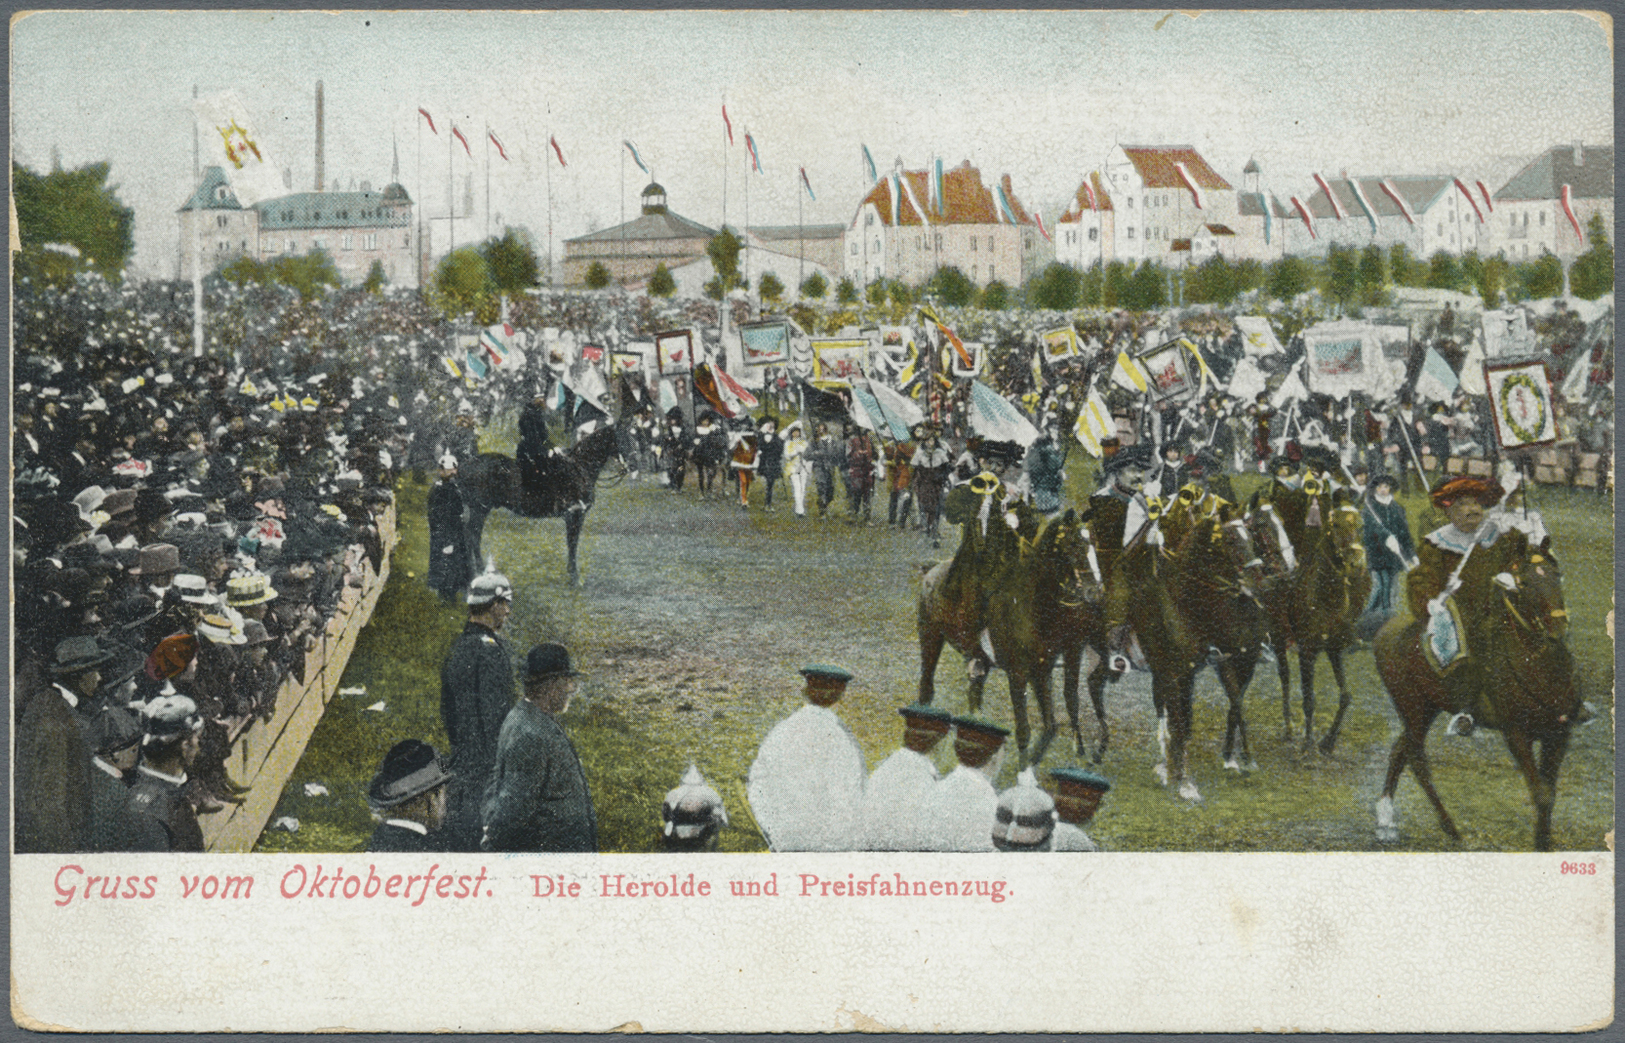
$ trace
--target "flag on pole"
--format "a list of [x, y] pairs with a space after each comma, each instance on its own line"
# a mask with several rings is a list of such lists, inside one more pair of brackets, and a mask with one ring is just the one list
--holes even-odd
[[1111, 382], [1131, 392], [1145, 393], [1148, 389], [1149, 382], [1141, 364], [1124, 352], [1119, 352], [1110, 376]]
[[1313, 218], [1305, 204], [1294, 195], [1290, 201], [1299, 213], [1312, 239], [1318, 238], [1314, 225]]
[[514, 334], [514, 328], [507, 324], [498, 324], [482, 329], [480, 336], [480, 345], [490, 358], [493, 365], [500, 367], [507, 359], [512, 338]]
[[1075, 422], [1075, 437], [1092, 456], [1100, 457], [1103, 453], [1101, 442], [1116, 435], [1115, 422], [1107, 402], [1098, 390], [1092, 388]]
[[751, 158], [753, 171], [760, 173], [761, 169], [757, 147], [751, 133], [747, 131], [745, 135], [745, 142]]
[[1460, 384], [1459, 379], [1436, 349], [1429, 347], [1415, 384], [1415, 396], [1421, 400], [1449, 402]]
[[913, 192], [911, 182], [907, 177], [900, 174], [899, 181], [910, 203], [919, 215], [923, 224], [929, 228], [929, 221], [924, 210], [920, 205]]
[[484, 360], [472, 350], [467, 350], [465, 354], [465, 373], [471, 379], [476, 380], [484, 378], [489, 373], [489, 368]]
[[939, 215], [943, 213], [945, 206], [945, 181], [942, 161], [940, 157], [934, 157], [930, 178], [930, 202], [933, 212]]
[[900, 226], [902, 190], [900, 175], [895, 170], [890, 179], [890, 191], [892, 207], [892, 225], [896, 227]]
[[1204, 209], [1204, 194], [1183, 162], [1175, 162], [1175, 170], [1190, 191], [1197, 209]]
[[562, 154], [562, 151], [554, 136], [550, 136], [549, 142], [556, 156], [561, 167], [567, 167], [567, 164]]
[[260, 143], [258, 129], [263, 125], [254, 119], [249, 108], [233, 90], [200, 96], [193, 103], [193, 113], [201, 123], [214, 127], [221, 138], [223, 152], [234, 171], [230, 186], [241, 203], [246, 206], [285, 194], [279, 169], [265, 157], [270, 150]]
[[442, 364], [454, 379], [461, 379], [463, 375], [461, 370], [454, 359], [449, 355], [441, 357]]
[[1454, 178], [1453, 183], [1458, 188], [1474, 211], [1480, 225], [1484, 224], [1484, 215], [1472, 193], [1463, 182], [1460, 178]]
[[1200, 374], [1200, 384], [1197, 398], [1205, 397], [1206, 391], [1210, 382], [1217, 388], [1218, 381], [1195, 344], [1187, 338], [1181, 337], [1177, 342], [1193, 355], [1198, 365]]
[[1034, 214], [1038, 229], [1047, 241], [1053, 242], [1053, 237], [1045, 226], [1040, 212]]
[[1573, 365], [1561, 385], [1560, 392], [1563, 398], [1569, 403], [1576, 404], [1584, 402], [1587, 396], [1588, 378], [1593, 367], [1592, 350], [1583, 350], [1578, 353]]
[[729, 145], [734, 145], [734, 137], [731, 122], [729, 118], [725, 104], [721, 106], [722, 117], [725, 125], [726, 133]]
[[490, 140], [496, 147], [501, 158], [505, 161], [510, 160], [503, 145], [497, 137], [492, 131], [488, 130], [488, 136]]
[[879, 180], [877, 169], [871, 154], [866, 145], [861, 145], [863, 159], [871, 186]]
[[1378, 224], [1374, 209], [1365, 195], [1362, 187], [1356, 179], [1348, 178], [1347, 182], [1357, 202], [1370, 222], [1373, 234], [1378, 232]]
[[801, 182], [806, 191], [809, 198], [816, 201], [816, 197], [811, 187], [804, 167], [801, 167], [799, 172]]
[[420, 107], [418, 109], [419, 114], [427, 121], [432, 133], [438, 136], [438, 133], [431, 115], [424, 108]]
[[1378, 183], [1382, 189], [1393, 201], [1406, 219], [1411, 226], [1416, 224], [1414, 215], [1390, 179], [1384, 179]]
[[1002, 184], [995, 184], [994, 192], [997, 211], [1000, 218], [1005, 223], [1014, 224], [1018, 223], [1009, 200], [1004, 191]]
[[1570, 184], [1563, 184], [1561, 188], [1560, 201], [1563, 211], [1574, 230], [1577, 237], [1583, 241], [1584, 236], [1572, 206], [1572, 193]]
[[1271, 243], [1273, 227], [1273, 209], [1275, 202], [1273, 193], [1263, 193], [1262, 206], [1264, 218], [1264, 238], [1267, 246]]
[[453, 123], [451, 133], [458, 141], [464, 145], [465, 151], [471, 159], [472, 157], [471, 149], [466, 138], [457, 126]]
[[919, 308], [920, 314], [936, 327], [939, 332], [954, 348], [963, 367], [968, 368], [973, 367], [974, 361], [960, 338], [951, 330], [945, 324], [930, 307], [922, 304]]
[[1476, 184], [1482, 194], [1487, 211], [1493, 214], [1493, 202], [1486, 186], [1482, 180], [1478, 180]]
[[633, 143], [628, 140], [623, 139], [623, 144], [630, 153], [636, 165], [646, 173], [649, 173], [649, 169], [645, 164]]
[[1318, 173], [1313, 173], [1312, 178], [1325, 194], [1336, 218], [1341, 222], [1346, 216], [1338, 200], [1324, 177]]

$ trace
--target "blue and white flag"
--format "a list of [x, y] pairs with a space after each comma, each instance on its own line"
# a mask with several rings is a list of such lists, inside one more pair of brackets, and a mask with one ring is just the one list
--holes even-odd
[[867, 174], [871, 185], [879, 181], [879, 177], [875, 163], [866, 145], [862, 145], [862, 154]]
[[930, 201], [933, 212], [939, 215], [943, 213], [945, 206], [945, 186], [943, 164], [940, 157], [936, 157], [933, 161], [930, 176]]
[[1430, 347], [1426, 355], [1416, 381], [1415, 390], [1416, 396], [1422, 400], [1449, 402], [1460, 384], [1459, 379], [1436, 349]]
[[623, 140], [623, 144], [630, 153], [637, 166], [646, 173], [649, 173], [649, 169], [641, 158], [635, 146], [628, 140]]
[[1030, 446], [1039, 438], [1039, 432], [1016, 407], [981, 381], [973, 381], [971, 385], [971, 407], [969, 415], [971, 427], [985, 438], [994, 441], [1014, 442], [1024, 447]]
[[1018, 223], [1010, 202], [1003, 189], [1002, 183], [994, 186], [994, 193], [997, 211], [1000, 219], [1006, 223], [1013, 224]]

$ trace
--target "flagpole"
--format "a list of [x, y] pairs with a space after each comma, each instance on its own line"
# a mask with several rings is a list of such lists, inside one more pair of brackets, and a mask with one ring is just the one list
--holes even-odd
[[[448, 254], [448, 258], [455, 248], [455, 199], [452, 144], [455, 134], [448, 134]], [[451, 130], [456, 131], [454, 122]]]
[[621, 156], [620, 169], [620, 250], [622, 269], [624, 273], [626, 263], [625, 250], [625, 161], [627, 149], [623, 139], [623, 147], [620, 151]]
[[[722, 187], [722, 214], [721, 229], [725, 230], [727, 225], [727, 193], [728, 157], [728, 125], [725, 117], [724, 133], [722, 137], [722, 172], [723, 176]], [[722, 98], [723, 111], [725, 115], [726, 96], [724, 91]]]
[[[551, 169], [552, 161], [546, 160], [544, 152], [544, 159], [546, 170], [547, 218], [547, 244], [548, 285], [550, 289], [555, 286], [553, 252], [553, 215], [551, 191]], [[549, 128], [548, 132], [548, 148], [552, 147], [554, 139]]]
[[485, 239], [489, 240], [491, 236], [491, 217], [490, 178], [491, 166], [490, 161], [491, 133], [487, 122], [486, 127], [487, 131], [485, 145], [486, 164], [485, 190], [486, 188]]
[[422, 147], [421, 134], [423, 120], [415, 121], [417, 129], [416, 151], [417, 171], [417, 234], [415, 247], [416, 259], [416, 268], [419, 290], [423, 289], [424, 281], [422, 236], [423, 234], [423, 212], [426, 202], [423, 186], [422, 159], [421, 151]]
[[[750, 173], [757, 164], [753, 154], [747, 166], [745, 185], [745, 211], [743, 233], [741, 239], [742, 249], [745, 254], [746, 269], [745, 274], [746, 289], [748, 294], [750, 279], [750, 259], [748, 243], [750, 189], [751, 183]], [[752, 141], [747, 128], [747, 146], [751, 145]]]
[[[798, 201], [798, 238], [799, 244], [797, 293], [799, 294], [801, 283], [805, 281], [804, 264], [804, 234], [803, 211], [803, 199], [801, 189], [797, 189], [796, 194]], [[804, 165], [800, 169], [802, 177], [805, 178]]]

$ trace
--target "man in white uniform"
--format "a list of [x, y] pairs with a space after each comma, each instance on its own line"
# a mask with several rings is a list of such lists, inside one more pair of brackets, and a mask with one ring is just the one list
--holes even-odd
[[928, 803], [924, 824], [930, 849], [938, 851], [995, 851], [992, 836], [999, 798], [992, 782], [1002, 764], [1002, 751], [1008, 730], [978, 717], [957, 717], [952, 720], [955, 727], [955, 753], [959, 763], [949, 775], [937, 784]]
[[805, 682], [803, 693], [808, 703], [768, 732], [750, 769], [747, 794], [753, 813], [772, 851], [849, 851], [856, 848], [856, 831], [867, 771], [864, 756], [854, 737], [833, 711], [853, 675], [838, 667], [814, 664], [801, 669]]
[[1050, 778], [1055, 787], [1055, 807], [1059, 818], [1049, 842], [1043, 849], [1051, 851], [1097, 852], [1102, 849], [1081, 829], [1091, 821], [1105, 792], [1109, 791], [1111, 785], [1104, 778], [1079, 768], [1066, 767], [1050, 771]]
[[861, 817], [861, 846], [866, 850], [930, 850], [929, 838], [920, 832], [927, 802], [941, 776], [931, 758], [932, 751], [952, 727], [952, 716], [940, 708], [918, 703], [898, 709], [904, 720], [903, 745], [878, 766], [867, 782]]
[[1035, 852], [1049, 849], [1048, 843], [1056, 826], [1056, 807], [1054, 799], [1038, 786], [1036, 775], [1031, 767], [1020, 772], [1016, 784], [999, 795], [992, 841], [998, 850], [1008, 852]]

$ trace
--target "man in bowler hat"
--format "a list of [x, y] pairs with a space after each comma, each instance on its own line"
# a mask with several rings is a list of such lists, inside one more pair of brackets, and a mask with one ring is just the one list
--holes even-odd
[[534, 646], [527, 655], [523, 695], [504, 720], [498, 741], [495, 766], [482, 808], [483, 851], [592, 852], [597, 851], [596, 820], [584, 771], [574, 747], [557, 718], [568, 708], [579, 673], [572, 668], [568, 651], [561, 645], [548, 643]]
[[366, 846], [368, 852], [433, 852], [445, 850], [437, 835], [446, 818], [447, 804], [447, 784], [453, 776], [443, 765], [434, 747], [419, 740], [409, 739], [398, 743], [389, 750], [368, 791], [368, 804], [381, 821]]

